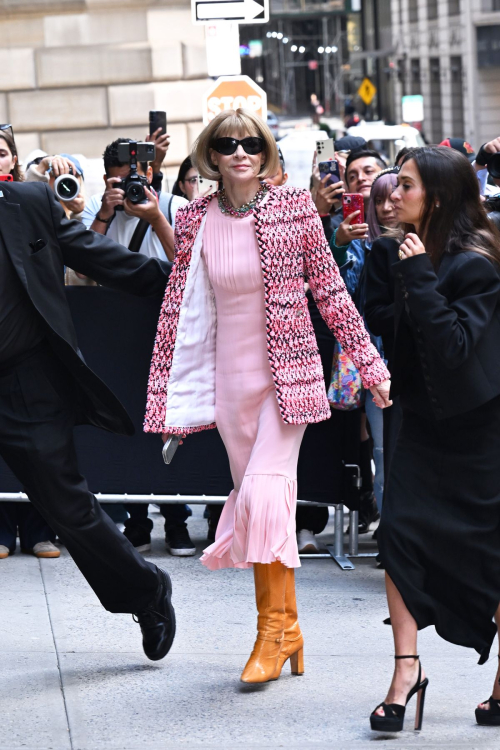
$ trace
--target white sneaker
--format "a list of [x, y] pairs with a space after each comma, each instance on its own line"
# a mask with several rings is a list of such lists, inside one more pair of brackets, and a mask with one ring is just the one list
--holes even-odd
[[298, 553], [314, 553], [319, 552], [319, 546], [316, 539], [315, 535], [310, 531], [306, 529], [302, 529], [297, 533]]
[[8, 547], [4, 545], [0, 545], [0, 559], [4, 559], [8, 557], [10, 553], [10, 551]]
[[56, 558], [60, 557], [60, 551], [52, 542], [48, 541], [44, 541], [38, 543], [34, 545], [32, 552], [38, 558]]

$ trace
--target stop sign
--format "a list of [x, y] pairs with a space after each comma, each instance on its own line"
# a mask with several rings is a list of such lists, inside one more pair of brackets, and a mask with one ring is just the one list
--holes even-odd
[[259, 115], [266, 121], [267, 115], [267, 96], [264, 90], [249, 77], [245, 75], [239, 76], [224, 76], [217, 79], [205, 94], [203, 102], [203, 120], [206, 125], [218, 114], [224, 110], [235, 110], [239, 108], [245, 108]]

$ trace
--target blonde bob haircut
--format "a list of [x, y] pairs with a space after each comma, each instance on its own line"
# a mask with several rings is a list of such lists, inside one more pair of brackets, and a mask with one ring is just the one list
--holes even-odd
[[221, 180], [221, 175], [211, 158], [211, 150], [213, 142], [217, 139], [223, 137], [232, 137], [236, 134], [240, 138], [247, 136], [260, 137], [264, 140], [264, 151], [265, 159], [257, 178], [262, 179], [273, 176], [278, 172], [280, 165], [278, 151], [275, 139], [266, 123], [259, 116], [248, 110], [240, 108], [235, 110], [225, 110], [216, 116], [203, 130], [194, 144], [191, 157], [193, 164], [203, 178], [211, 180]]

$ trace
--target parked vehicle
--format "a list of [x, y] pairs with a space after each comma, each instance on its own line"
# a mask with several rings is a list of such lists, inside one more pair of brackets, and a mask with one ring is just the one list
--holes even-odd
[[425, 142], [420, 132], [415, 128], [405, 124], [399, 125], [387, 125], [382, 121], [377, 121], [371, 122], [361, 121], [360, 125], [349, 127], [346, 134], [364, 138], [369, 144], [373, 148], [383, 155], [387, 160], [389, 164], [393, 164], [396, 156], [399, 150], [404, 147], [414, 147], [425, 146]]
[[274, 113], [268, 110], [267, 115], [267, 123], [275, 139], [279, 141], [279, 123], [278, 119]]

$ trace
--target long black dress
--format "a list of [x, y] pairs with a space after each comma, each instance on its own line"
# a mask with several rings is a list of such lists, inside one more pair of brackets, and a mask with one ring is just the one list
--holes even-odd
[[497, 268], [485, 257], [469, 251], [458, 255], [445, 255], [436, 273], [427, 255], [417, 255], [395, 264], [396, 287], [395, 298], [396, 333], [392, 376], [394, 395], [400, 395], [403, 412], [403, 422], [392, 462], [378, 539], [382, 561], [419, 628], [434, 624], [439, 635], [450, 642], [477, 649], [482, 664], [487, 659], [496, 630], [493, 617], [500, 601], [500, 281]]

